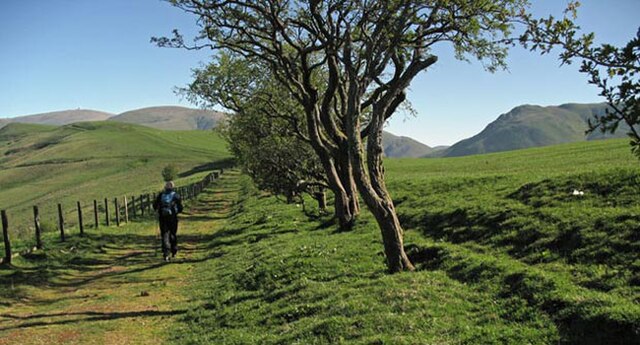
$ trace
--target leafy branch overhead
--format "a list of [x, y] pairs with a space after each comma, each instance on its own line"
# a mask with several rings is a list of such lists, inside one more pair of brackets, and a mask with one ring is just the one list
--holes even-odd
[[598, 129], [604, 132], [615, 132], [621, 123], [627, 124], [629, 130], [628, 134], [631, 139], [632, 152], [640, 159], [640, 136], [638, 127], [640, 118], [640, 27], [635, 35], [626, 45], [619, 47], [608, 44], [594, 45], [595, 33], [579, 34], [580, 27], [573, 22], [580, 3], [576, 1], [570, 3], [563, 19], [556, 19], [551, 16], [544, 19], [536, 19], [529, 15], [522, 16], [527, 27], [527, 31], [521, 36], [520, 41], [525, 47], [543, 54], [550, 53], [555, 46], [562, 49], [559, 57], [563, 64], [570, 64], [575, 60], [581, 60], [580, 71], [588, 76], [588, 82], [596, 86], [600, 90], [599, 95], [605, 98], [610, 107], [604, 115], [595, 117], [589, 121], [589, 133]]

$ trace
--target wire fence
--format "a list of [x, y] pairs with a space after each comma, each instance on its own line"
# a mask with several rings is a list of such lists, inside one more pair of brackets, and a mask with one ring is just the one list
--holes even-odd
[[[151, 217], [155, 215], [152, 205], [159, 193], [145, 193], [136, 196], [106, 197], [102, 199], [95, 199], [89, 203], [77, 201], [73, 210], [65, 209], [61, 203], [57, 203], [57, 224], [54, 225], [48, 222], [42, 222], [39, 206], [33, 205], [33, 223], [35, 246], [24, 249], [16, 254], [12, 252], [10, 233], [10, 215], [4, 210], [0, 210], [3, 234], [4, 252], [4, 257], [0, 259], [0, 263], [11, 263], [12, 258], [43, 248], [43, 232], [51, 232], [55, 226], [59, 232], [60, 241], [66, 241], [68, 226], [74, 223], [82, 236], [88, 228], [98, 231], [101, 226], [124, 226], [131, 220], [138, 220]], [[217, 171], [213, 171], [200, 180], [185, 186], [179, 186], [174, 188], [184, 201], [196, 198], [204, 189], [220, 177], [225, 170], [221, 169]]]

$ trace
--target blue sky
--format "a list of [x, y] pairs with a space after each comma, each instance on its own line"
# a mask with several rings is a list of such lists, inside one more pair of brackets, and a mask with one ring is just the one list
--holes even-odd
[[[195, 27], [193, 17], [159, 0], [116, 0], [104, 1], [82, 0], [0, 0], [0, 118], [77, 108], [93, 109], [115, 113], [155, 105], [190, 105], [173, 93], [174, 87], [186, 85], [190, 81], [191, 69], [209, 58], [210, 52], [161, 49], [149, 43], [150, 36], [163, 36], [176, 27], [187, 36], [193, 35]], [[596, 89], [586, 83], [585, 76], [577, 73], [577, 66], [560, 67], [556, 56], [540, 56], [515, 47], [509, 57], [509, 72], [486, 73], [479, 64], [456, 61], [444, 49], [438, 51], [440, 58], [437, 64], [417, 78], [412, 85], [409, 97], [418, 113], [418, 117], [395, 116], [387, 128], [391, 133], [413, 137], [429, 145], [451, 144], [477, 133], [501, 114], [520, 104], [554, 105], [571, 102], [600, 102]], [[640, 0], [582, 0], [578, 22], [586, 30], [596, 32], [597, 40], [622, 45], [634, 36], [640, 25]], [[538, 14], [560, 13], [566, 0], [534, 0], [533, 10]]]

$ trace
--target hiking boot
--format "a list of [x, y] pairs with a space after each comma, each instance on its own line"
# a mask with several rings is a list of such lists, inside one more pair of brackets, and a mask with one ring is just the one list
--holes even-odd
[[165, 256], [164, 259], [165, 262], [169, 262], [170, 261], [170, 257], [169, 256]]

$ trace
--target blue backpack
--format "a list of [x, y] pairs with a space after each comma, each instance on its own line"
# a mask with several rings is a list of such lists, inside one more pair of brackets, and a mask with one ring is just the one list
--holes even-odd
[[169, 192], [162, 192], [160, 199], [160, 215], [165, 217], [175, 215], [177, 214], [176, 206], [174, 202], [174, 197], [176, 193], [174, 190]]

